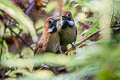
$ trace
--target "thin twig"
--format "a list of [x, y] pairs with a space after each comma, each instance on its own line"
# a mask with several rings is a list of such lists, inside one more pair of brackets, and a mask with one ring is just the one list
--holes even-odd
[[[80, 41], [75, 44], [75, 47], [79, 46], [81, 44], [92, 37], [99, 33], [101, 30], [100, 28], [99, 30], [98, 30], [95, 32], [84, 38]], [[67, 54], [71, 51], [74, 50], [73, 48], [70, 48], [64, 53]]]
[[44, 27], [42, 26], [36, 29], [36, 31], [38, 31], [42, 29]]
[[33, 1], [26, 10], [25, 12], [28, 16], [32, 10], [33, 9], [35, 8], [35, 3]]
[[22, 40], [24, 44], [26, 44], [34, 53], [34, 50], [26, 41], [15, 32], [9, 27], [6, 28], [10, 28], [8, 29], [16, 35], [16, 36]]

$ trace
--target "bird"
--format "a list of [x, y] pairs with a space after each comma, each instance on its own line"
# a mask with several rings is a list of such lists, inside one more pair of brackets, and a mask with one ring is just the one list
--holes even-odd
[[37, 54], [35, 53], [49, 52], [55, 53], [59, 52], [63, 53], [61, 51], [60, 41], [59, 34], [57, 30], [56, 23], [57, 25], [57, 21], [61, 20], [59, 19], [58, 19], [52, 16], [53, 17], [48, 17], [45, 21], [44, 27], [42, 35], [39, 40], [36, 46], [34, 53]]
[[75, 44], [77, 36], [77, 26], [76, 28], [75, 23], [71, 12], [66, 10], [64, 11], [63, 11], [61, 15], [61, 20], [62, 18], [60, 25], [59, 24], [58, 28], [60, 39], [60, 43], [62, 51], [65, 52], [67, 49], [67, 45], [70, 44], [73, 46], [71, 47], [75, 49], [75, 45], [74, 47], [73, 42]]

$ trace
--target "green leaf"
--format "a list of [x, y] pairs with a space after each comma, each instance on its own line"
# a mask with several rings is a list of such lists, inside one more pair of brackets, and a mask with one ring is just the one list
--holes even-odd
[[60, 65], [64, 65], [68, 66], [66, 65], [71, 63], [70, 62], [72, 59], [72, 57], [64, 55], [65, 54], [59, 54], [59, 55], [51, 53], [47, 53], [42, 55], [37, 56], [39, 55], [35, 56], [35, 58], [33, 59], [35, 66], [38, 66], [42, 64], [52, 65], [56, 65], [56, 66]]
[[29, 48], [24, 48], [21, 53], [22, 56], [28, 58], [26, 57], [30, 58], [28, 57], [33, 57], [34, 56], [34, 52]]
[[3, 37], [4, 36], [4, 32], [5, 26], [4, 25], [0, 20], [0, 37]]
[[48, 13], [49, 12], [55, 8], [56, 8], [57, 4], [57, 1], [52, 1], [54, 2], [50, 2], [45, 9]]
[[34, 27], [33, 23], [29, 17], [24, 14], [22, 10], [18, 7], [16, 6], [8, 0], [0, 0], [0, 9], [4, 11], [10, 15], [12, 17], [18, 21], [18, 23], [20, 23], [24, 31], [29, 31], [31, 35], [34, 42], [36, 42], [38, 40]]
[[[0, 37], [0, 49], [2, 49], [4, 54], [8, 52], [8, 46], [5, 40], [4, 41], [2, 37]], [[2, 41], [3, 41], [3, 42], [2, 43]]]
[[89, 18], [89, 22], [91, 19], [92, 21], [93, 22], [89, 29], [88, 30], [83, 32], [82, 34], [84, 34], [84, 36], [87, 36], [92, 33], [98, 30], [99, 22], [99, 20], [98, 19], [94, 19], [93, 17], [93, 19], [91, 18], [90, 20]]

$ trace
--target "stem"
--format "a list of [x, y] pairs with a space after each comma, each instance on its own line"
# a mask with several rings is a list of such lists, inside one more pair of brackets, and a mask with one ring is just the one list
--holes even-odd
[[[2, 53], [3, 51], [1, 46], [0, 56], [0, 60], [1, 62]], [[2, 38], [1, 44], [3, 47], [4, 43], [3, 45], [4, 37], [3, 35]], [[4, 28], [4, 34], [6, 32], [6, 28]]]

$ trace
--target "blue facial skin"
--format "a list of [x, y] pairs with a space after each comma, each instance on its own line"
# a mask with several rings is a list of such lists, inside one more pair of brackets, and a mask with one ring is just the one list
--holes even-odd
[[65, 22], [63, 19], [61, 22], [61, 26], [63, 26]]
[[54, 20], [50, 19], [48, 22], [51, 24], [54, 23]]
[[67, 25], [67, 23], [70, 27], [74, 26], [75, 22], [74, 24], [74, 21], [68, 20], [62, 20], [61, 25], [63, 27]]
[[74, 22], [70, 20], [67, 20], [67, 23], [71, 26], [75, 25], [74, 24]]
[[50, 33], [54, 31], [55, 30], [55, 26], [52, 26], [48, 29], [48, 33], [49, 31]]

